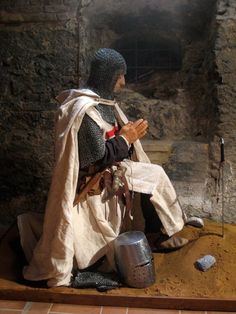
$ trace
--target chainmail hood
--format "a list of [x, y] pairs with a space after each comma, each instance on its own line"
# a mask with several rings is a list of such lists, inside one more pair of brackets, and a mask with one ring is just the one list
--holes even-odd
[[91, 62], [90, 74], [87, 83], [86, 87], [90, 89], [99, 94], [99, 96], [108, 99], [113, 99], [113, 92], [115, 84], [120, 74], [125, 74], [127, 68], [126, 63], [124, 59], [120, 53], [113, 49], [105, 48], [100, 48], [95, 54]]
[[[113, 91], [119, 75], [126, 73], [126, 63], [122, 55], [113, 49], [101, 48], [95, 54], [91, 62], [90, 75], [86, 87], [96, 93], [101, 97], [107, 99], [113, 99]], [[89, 116], [85, 115], [80, 128], [78, 136], [79, 143], [80, 167], [84, 168], [96, 162], [104, 156], [105, 148], [105, 144], [102, 132], [99, 127]], [[114, 126], [116, 119], [113, 107], [100, 103], [94, 107], [99, 111], [99, 112], [103, 119], [110, 124]]]

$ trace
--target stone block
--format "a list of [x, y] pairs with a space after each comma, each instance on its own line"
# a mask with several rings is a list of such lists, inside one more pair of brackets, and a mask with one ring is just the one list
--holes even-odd
[[76, 14], [77, 14], [75, 10], [74, 12], [70, 12], [58, 13], [56, 15], [57, 19], [62, 21], [66, 20], [70, 20], [74, 18], [74, 19], [76, 18]]
[[57, 21], [57, 16], [55, 12], [50, 13], [48, 12], [40, 12], [36, 13], [34, 12], [32, 13], [24, 14], [23, 17], [24, 22], [30, 22], [34, 23], [41, 22], [48, 22]]
[[44, 11], [47, 13], [62, 13], [67, 12], [72, 10], [71, 8], [62, 4], [61, 5], [57, 4], [51, 5], [45, 5], [44, 7]]
[[173, 157], [174, 161], [178, 162], [187, 163], [206, 162], [208, 158], [208, 145], [207, 143], [203, 143], [191, 141], [176, 141], [173, 145]]
[[67, 6], [71, 6], [76, 7], [81, 3], [81, 1], [75, 0], [63, 0], [63, 4]]
[[172, 146], [172, 142], [168, 141], [148, 140], [143, 140], [141, 141], [145, 152], [146, 152], [152, 163], [162, 165], [167, 162], [171, 153]]
[[[236, 71], [236, 58], [234, 57], [236, 54], [236, 47], [229, 47], [226, 49], [222, 49], [216, 54], [217, 58], [216, 61], [218, 66], [218, 70], [221, 74], [228, 75], [233, 75], [233, 72]], [[224, 76], [223, 79], [223, 83], [225, 83], [224, 80]], [[236, 41], [236, 36], [235, 39]]]
[[48, 0], [47, 3], [44, 4], [51, 5], [63, 5], [64, 1], [63, 3], [63, 0]]
[[23, 14], [19, 13], [12, 12], [0, 11], [0, 22], [3, 23], [16, 23], [23, 22], [24, 20]]

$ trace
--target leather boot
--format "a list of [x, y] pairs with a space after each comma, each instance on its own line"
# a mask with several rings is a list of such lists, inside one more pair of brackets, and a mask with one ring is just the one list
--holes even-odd
[[155, 241], [155, 243], [156, 251], [160, 251], [159, 252], [163, 251], [167, 252], [169, 251], [173, 251], [181, 248], [186, 245], [189, 241], [188, 239], [177, 236], [174, 236], [174, 235], [170, 237], [166, 235], [163, 235]]

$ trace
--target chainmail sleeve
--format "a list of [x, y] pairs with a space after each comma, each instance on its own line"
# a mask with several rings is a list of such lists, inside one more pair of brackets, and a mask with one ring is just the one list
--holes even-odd
[[103, 138], [103, 134], [102, 131], [98, 125], [86, 114], [85, 113], [80, 129], [78, 133], [79, 157], [80, 163], [80, 168], [84, 168], [94, 163], [99, 160], [104, 156], [105, 152], [105, 142]]
[[103, 169], [108, 166], [112, 165], [115, 162], [121, 161], [129, 156], [129, 147], [126, 142], [122, 136], [115, 136], [107, 140], [104, 140], [102, 131], [98, 125], [86, 114], [82, 122], [78, 135], [79, 154], [80, 164], [80, 169], [83, 169], [91, 165], [95, 165], [97, 169]]

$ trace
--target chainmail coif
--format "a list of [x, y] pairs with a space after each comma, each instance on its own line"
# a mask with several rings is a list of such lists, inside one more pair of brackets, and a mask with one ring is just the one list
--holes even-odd
[[90, 75], [87, 82], [87, 87], [98, 93], [100, 97], [108, 99], [113, 99], [113, 92], [115, 84], [120, 74], [126, 74], [127, 67], [125, 61], [123, 57], [120, 53], [113, 49], [107, 48], [100, 48], [95, 54], [91, 62]]
[[[89, 78], [85, 87], [97, 93], [101, 97], [107, 99], [113, 99], [113, 91], [119, 75], [126, 73], [126, 63], [121, 54], [113, 49], [105, 48], [100, 48], [95, 54], [91, 62], [91, 66]], [[85, 115], [80, 128], [78, 136], [79, 146], [80, 167], [83, 168], [88, 166], [94, 163], [103, 157], [105, 152], [105, 144], [102, 133], [99, 127], [89, 116]], [[96, 107], [105, 121], [114, 126], [116, 120], [113, 107], [99, 103]]]

